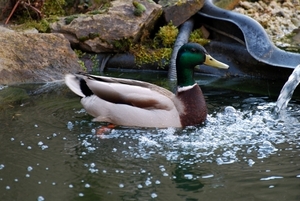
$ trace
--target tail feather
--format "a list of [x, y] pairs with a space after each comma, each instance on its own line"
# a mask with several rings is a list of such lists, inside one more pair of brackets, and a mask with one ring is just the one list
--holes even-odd
[[90, 96], [94, 94], [90, 89], [87, 84], [85, 80], [83, 78], [79, 78], [80, 80], [80, 88], [82, 93], [86, 96]]
[[71, 74], [67, 74], [65, 77], [65, 82], [68, 87], [76, 94], [79, 96], [84, 97], [89, 96], [94, 94], [90, 89], [86, 83], [86, 81], [81, 77]]

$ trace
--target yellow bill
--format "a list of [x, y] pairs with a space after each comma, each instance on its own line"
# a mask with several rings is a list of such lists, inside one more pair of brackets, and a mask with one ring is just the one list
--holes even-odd
[[219, 61], [215, 59], [211, 56], [207, 54], [206, 55], [206, 59], [204, 63], [206, 65], [219, 68], [224, 69], [228, 69], [229, 67], [228, 65]]

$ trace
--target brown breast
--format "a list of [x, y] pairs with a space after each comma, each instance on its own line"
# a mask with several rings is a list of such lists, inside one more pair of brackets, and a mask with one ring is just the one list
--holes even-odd
[[184, 107], [184, 111], [180, 115], [181, 123], [183, 127], [188, 126], [194, 125], [198, 125], [202, 123], [206, 120], [207, 113], [207, 109], [204, 97], [202, 91], [198, 85], [195, 85], [195, 86], [188, 90], [178, 92], [177, 96], [179, 100], [183, 103]]

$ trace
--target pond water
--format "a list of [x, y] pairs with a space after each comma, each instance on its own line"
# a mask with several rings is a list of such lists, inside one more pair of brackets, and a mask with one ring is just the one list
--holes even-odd
[[[208, 101], [209, 114], [206, 125], [181, 129], [152, 129], [117, 127], [102, 135], [96, 135], [97, 129], [105, 124], [91, 122], [92, 117], [86, 114], [75, 95], [64, 84], [32, 85], [22, 85], [3, 88], [0, 92], [0, 200], [55, 200], [174, 200], [290, 200], [300, 200], [300, 104], [296, 91], [286, 110], [279, 115], [274, 113], [276, 99], [284, 82], [235, 78], [221, 78], [202, 75], [197, 75], [197, 79]], [[134, 73], [114, 72], [113, 75], [149, 81], [167, 87], [166, 73]], [[18, 98], [12, 103], [7, 94], [18, 94]], [[4, 92], [11, 89], [9, 93]]]

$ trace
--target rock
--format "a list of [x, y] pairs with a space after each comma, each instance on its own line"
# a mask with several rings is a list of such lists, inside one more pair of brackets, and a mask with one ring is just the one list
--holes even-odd
[[109, 52], [118, 52], [121, 50], [117, 48], [116, 42], [120, 42], [128, 40], [131, 42], [137, 42], [148, 35], [153, 28], [156, 21], [162, 14], [162, 10], [161, 6], [152, 1], [146, 0], [141, 0], [138, 2], [147, 8], [144, 12], [140, 13], [140, 16], [136, 16], [134, 13], [136, 9], [131, 1], [125, 0], [117, 0], [111, 2], [112, 5], [107, 12], [100, 14], [90, 14], [95, 12], [73, 16], [75, 19], [67, 18], [62, 18], [57, 22], [50, 25], [52, 32], [61, 33], [65, 35], [74, 46], [78, 46], [85, 51], [98, 53]]
[[172, 22], [175, 26], [179, 26], [201, 9], [204, 3], [204, 0], [160, 0], [159, 3], [163, 8], [165, 21], [168, 22], [172, 21]]
[[0, 84], [13, 84], [18, 83], [41, 82], [48, 82], [63, 79], [64, 75], [69, 72], [76, 72], [80, 70], [80, 67], [77, 56], [71, 48], [68, 40], [61, 34], [43, 34], [7, 32], [0, 32], [0, 39], [1, 43], [0, 50]]
[[7, 27], [0, 26], [0, 33], [9, 32], [15, 32], [13, 30], [6, 28]]
[[299, 28], [299, 24], [296, 22], [300, 21], [300, 5], [298, 0], [294, 1], [295, 0], [276, 1], [272, 0], [248, 1], [243, 0], [233, 11], [243, 14], [247, 15], [258, 21], [265, 29], [267, 33], [276, 46], [283, 48], [285, 48], [291, 45], [286, 42], [290, 39], [289, 35], [296, 29]]

